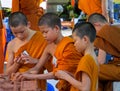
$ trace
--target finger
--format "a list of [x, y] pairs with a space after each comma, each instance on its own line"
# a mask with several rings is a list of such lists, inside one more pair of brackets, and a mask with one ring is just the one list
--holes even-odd
[[21, 57], [19, 57], [16, 62], [19, 63], [20, 63], [21, 59]]
[[20, 59], [24, 60], [28, 60], [29, 62], [29, 58], [27, 57], [23, 57]]
[[14, 80], [18, 80], [18, 79], [21, 74], [22, 73], [17, 72], [14, 77]]
[[22, 81], [23, 76], [22, 75], [22, 74], [18, 76], [17, 79], [18, 81]]
[[28, 64], [29, 62], [30, 61], [25, 61], [24, 64]]
[[18, 58], [19, 57], [15, 57], [14, 60], [14, 62], [17, 62]]
[[27, 80], [26, 79], [23, 75], [21, 78], [21, 81]]

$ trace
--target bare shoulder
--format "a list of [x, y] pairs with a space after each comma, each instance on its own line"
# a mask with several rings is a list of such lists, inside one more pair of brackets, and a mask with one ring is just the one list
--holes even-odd
[[7, 46], [8, 51], [9, 50], [13, 50], [11, 49], [15, 48], [15, 46], [17, 39], [15, 38], [9, 42]]
[[49, 43], [46, 47], [46, 50], [49, 54], [54, 55], [55, 49], [56, 49], [56, 45], [52, 43], [50, 45]]

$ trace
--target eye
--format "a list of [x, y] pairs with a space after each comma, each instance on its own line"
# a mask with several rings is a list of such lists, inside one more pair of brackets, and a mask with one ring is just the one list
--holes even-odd
[[19, 32], [22, 33], [24, 33], [24, 31]]

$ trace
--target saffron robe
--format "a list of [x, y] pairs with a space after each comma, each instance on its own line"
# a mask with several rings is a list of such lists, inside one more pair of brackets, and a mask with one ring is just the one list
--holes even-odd
[[120, 28], [119, 28], [115, 26], [105, 25], [97, 34], [97, 36], [94, 42], [95, 47], [99, 48], [105, 51], [115, 57], [113, 58], [115, 59], [113, 59], [115, 64], [120, 64], [120, 40], [119, 42], [120, 36]]
[[[75, 74], [75, 78], [80, 81], [82, 80], [81, 77], [81, 72], [85, 72], [89, 77], [91, 81], [91, 84], [90, 91], [97, 91], [98, 83], [98, 65], [97, 64], [91, 55], [87, 54], [89, 55], [86, 55], [81, 59], [79, 63]], [[70, 91], [79, 91], [79, 90], [75, 88], [72, 86]]]
[[40, 3], [44, 0], [12, 0], [12, 12], [20, 11], [23, 12], [26, 16], [29, 22], [30, 20], [31, 24], [31, 29], [38, 31], [39, 31], [38, 25], [38, 21], [41, 15], [42, 17], [43, 13], [43, 10], [39, 7]]
[[[15, 54], [15, 57], [19, 56], [25, 49], [31, 57], [39, 59], [41, 56], [43, 52], [45, 47], [46, 47], [47, 43], [41, 33], [42, 32], [36, 32], [32, 37], [29, 42], [24, 45], [21, 47], [19, 49]], [[22, 64], [18, 70], [18, 72], [24, 72], [28, 70], [34, 66], [36, 65], [30, 64], [24, 64], [23, 66]], [[40, 71], [39, 73], [42, 74], [44, 71], [46, 67], [49, 71], [52, 71], [52, 64], [49, 60], [45, 65]], [[39, 87], [43, 90], [47, 89], [46, 88], [46, 81], [44, 80], [39, 80]]]
[[89, 16], [90, 15], [94, 13], [98, 13], [102, 14], [101, 0], [79, 0], [78, 3], [78, 8], [80, 9]]
[[1, 1], [0, 2], [0, 73], [3, 73], [4, 61], [4, 51], [3, 47], [4, 49], [3, 36], [3, 30], [4, 32], [3, 27], [2, 18], [2, 14]]
[[[57, 64], [53, 71], [54, 72], [56, 72], [58, 70], [65, 70], [73, 74], [75, 73], [76, 69], [80, 59], [82, 56], [81, 54], [77, 52], [74, 46], [74, 43], [72, 38], [68, 37], [64, 37], [57, 46], [55, 53], [56, 54], [54, 54], [57, 60]], [[59, 90], [60, 91], [69, 91], [70, 87], [70, 85], [67, 81], [63, 80], [61, 80], [56, 84], [58, 85], [56, 85]]]
[[[100, 79], [99, 87], [99, 91], [104, 91], [102, 90], [100, 90], [104, 88], [104, 90], [105, 91], [111, 91], [113, 90], [109, 87], [113, 87], [111, 86], [107, 86], [110, 85], [111, 82], [117, 80], [115, 81], [120, 80], [120, 66], [118, 66], [120, 63], [120, 40], [119, 42], [120, 36], [120, 28], [119, 28], [115, 26], [105, 25], [97, 34], [97, 36], [94, 42], [94, 44], [96, 47], [101, 49], [107, 52], [107, 53], [112, 55], [113, 56], [113, 60], [108, 63], [109, 64], [104, 64], [100, 65], [99, 79]], [[107, 84], [108, 81], [112, 81], [110, 82]], [[105, 80], [105, 84], [104, 82]]]

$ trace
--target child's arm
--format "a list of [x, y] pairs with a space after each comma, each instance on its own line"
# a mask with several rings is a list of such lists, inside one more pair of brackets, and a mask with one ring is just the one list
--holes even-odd
[[22, 78], [31, 79], [54, 79], [55, 77], [53, 74], [53, 72], [48, 72], [50, 73], [42, 74], [27, 74], [29, 73], [22, 74]]
[[98, 55], [98, 63], [100, 64], [104, 64], [106, 60], [106, 52], [100, 49], [99, 48]]
[[32, 58], [31, 56], [23, 54], [21, 54], [21, 59], [26, 61], [23, 63], [25, 64], [29, 64], [27, 63], [32, 64], [36, 64], [40, 61], [37, 61], [40, 59]]
[[48, 45], [45, 49], [40, 59], [39, 60], [39, 61], [34, 67], [27, 71], [29, 73], [38, 73], [39, 71], [45, 64], [51, 57], [52, 56], [50, 52], [51, 46], [52, 45]]
[[16, 62], [20, 60], [20, 57], [14, 58], [14, 53], [12, 47], [13, 49], [12, 44], [14, 43], [10, 42], [9, 43], [7, 47], [8, 59], [7, 61], [6, 74], [11, 75], [11, 73], [15, 73], [18, 69], [20, 66], [20, 64]]
[[107, 4], [107, 2], [106, 4], [107, 0], [101, 0], [102, 13], [102, 14], [108, 21], [109, 15], [108, 17], [108, 12], [107, 7], [108, 9]]
[[60, 70], [56, 72], [55, 75], [57, 78], [63, 79], [67, 81], [73, 86], [78, 89], [82, 91], [90, 91], [90, 87], [91, 83], [89, 76], [84, 72], [80, 73], [82, 74], [82, 78], [81, 79], [83, 80], [79, 81], [77, 80], [66, 72], [61, 70]]

